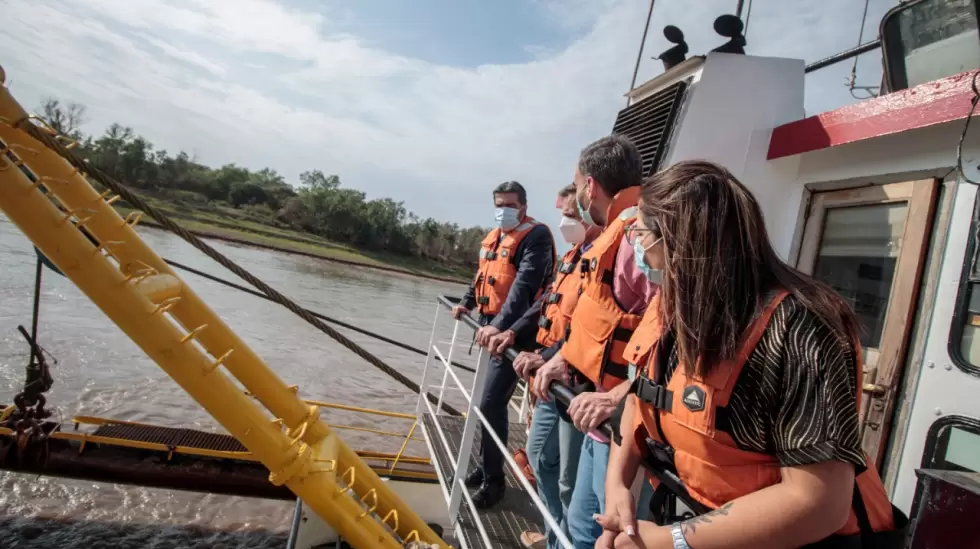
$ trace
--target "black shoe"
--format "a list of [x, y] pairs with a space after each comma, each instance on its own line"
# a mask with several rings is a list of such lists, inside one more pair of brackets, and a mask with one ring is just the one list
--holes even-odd
[[475, 507], [480, 510], [487, 509], [494, 506], [502, 500], [506, 489], [506, 483], [503, 478], [498, 480], [492, 480], [482, 485], [476, 492], [472, 494], [472, 500]]
[[479, 487], [483, 484], [484, 478], [483, 471], [480, 469], [475, 469], [468, 474], [464, 480], [464, 485], [468, 488], [475, 488]]

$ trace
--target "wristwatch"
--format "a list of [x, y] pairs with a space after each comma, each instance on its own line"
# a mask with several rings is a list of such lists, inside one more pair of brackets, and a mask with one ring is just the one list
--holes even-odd
[[682, 530], [680, 524], [674, 524], [671, 528], [671, 534], [673, 542], [674, 549], [691, 549], [687, 542], [685, 538]]

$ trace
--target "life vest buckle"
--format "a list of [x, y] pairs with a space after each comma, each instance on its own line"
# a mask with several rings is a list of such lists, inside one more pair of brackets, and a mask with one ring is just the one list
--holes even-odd
[[481, 296], [477, 298], [477, 303], [480, 305], [489, 305], [490, 300], [488, 296]]
[[552, 292], [550, 292], [546, 300], [547, 304], [558, 304], [561, 300], [563, 294]]
[[574, 263], [562, 262], [557, 271], [561, 274], [567, 274], [571, 273], [574, 269]]
[[492, 286], [494, 285], [496, 281], [495, 277], [491, 276], [489, 276], [487, 280], [487, 284]]
[[546, 330], [550, 330], [552, 324], [551, 320], [544, 316], [540, 316], [538, 322], [538, 326]]
[[655, 383], [648, 378], [642, 375], [637, 377], [635, 391], [636, 396], [643, 402], [652, 406], [656, 409], [670, 412], [672, 407], [673, 395], [672, 391], [667, 390], [665, 386]]
[[485, 257], [486, 259], [491, 261], [496, 259], [498, 254], [496, 253], [498, 252], [487, 252]]

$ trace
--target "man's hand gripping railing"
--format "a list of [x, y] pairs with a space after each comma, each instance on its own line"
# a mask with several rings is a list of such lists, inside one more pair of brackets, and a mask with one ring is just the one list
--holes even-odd
[[[704, 505], [692, 498], [675, 472], [668, 469], [651, 458], [645, 458], [642, 464], [645, 469], [658, 480], [661, 485], [696, 514], [700, 515], [709, 510]], [[550, 394], [567, 408], [577, 395], [573, 390], [566, 385], [558, 381], [553, 381], [549, 387]], [[620, 414], [616, 413], [611, 419], [603, 422], [596, 429], [618, 444], [621, 440], [618, 422]], [[471, 317], [464, 315], [459, 320], [474, 330], [480, 329], [480, 325]], [[508, 360], [513, 361], [520, 352], [511, 346], [502, 353]], [[459, 300], [443, 296], [439, 299], [444, 305], [451, 309]]]

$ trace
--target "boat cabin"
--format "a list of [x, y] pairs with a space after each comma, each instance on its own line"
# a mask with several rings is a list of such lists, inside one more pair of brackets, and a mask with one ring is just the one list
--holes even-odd
[[771, 240], [779, 253], [792, 264], [832, 286], [851, 303], [861, 322], [865, 364], [861, 414], [864, 448], [877, 464], [894, 503], [908, 514], [915, 515], [919, 469], [977, 473], [980, 469], [980, 274], [977, 241], [980, 236], [980, 128], [969, 125], [979, 93], [980, 44], [975, 1], [920, 0], [899, 5], [885, 16], [879, 30], [885, 73], [878, 97], [812, 116], [804, 116], [804, 81], [809, 68], [800, 60], [716, 52], [686, 59], [671, 58], [669, 70], [628, 92], [629, 105], [619, 113], [613, 130], [633, 137], [641, 149], [648, 173], [682, 160], [702, 158], [723, 164], [751, 189], [762, 206]]
[[[714, 26], [729, 42], [706, 55], [688, 57], [681, 31], [668, 26], [663, 33], [675, 46], [660, 55], [665, 72], [631, 89], [611, 131], [631, 137], [641, 150], [646, 175], [682, 160], [705, 159], [722, 164], [752, 190], [763, 209], [770, 238], [783, 259], [834, 287], [853, 307], [863, 328], [864, 372], [861, 423], [864, 448], [881, 473], [893, 503], [914, 520], [909, 547], [941, 546], [978, 537], [969, 520], [955, 520], [980, 513], [980, 224], [980, 129], [967, 127], [979, 99], [980, 49], [975, 1], [919, 0], [900, 4], [882, 19], [879, 40], [807, 66], [802, 60], [745, 55], [738, 20], [722, 15]], [[803, 108], [806, 73], [881, 47], [885, 74], [876, 97], [809, 117]], [[475, 523], [505, 525], [520, 520], [505, 513], [473, 513], [453, 487], [454, 468], [442, 475], [452, 518], [465, 539], [480, 540]], [[447, 437], [419, 400], [424, 431], [438, 462], [443, 441], [465, 455], [470, 443], [461, 419], [455, 437]], [[480, 375], [472, 391], [478, 394]]]

